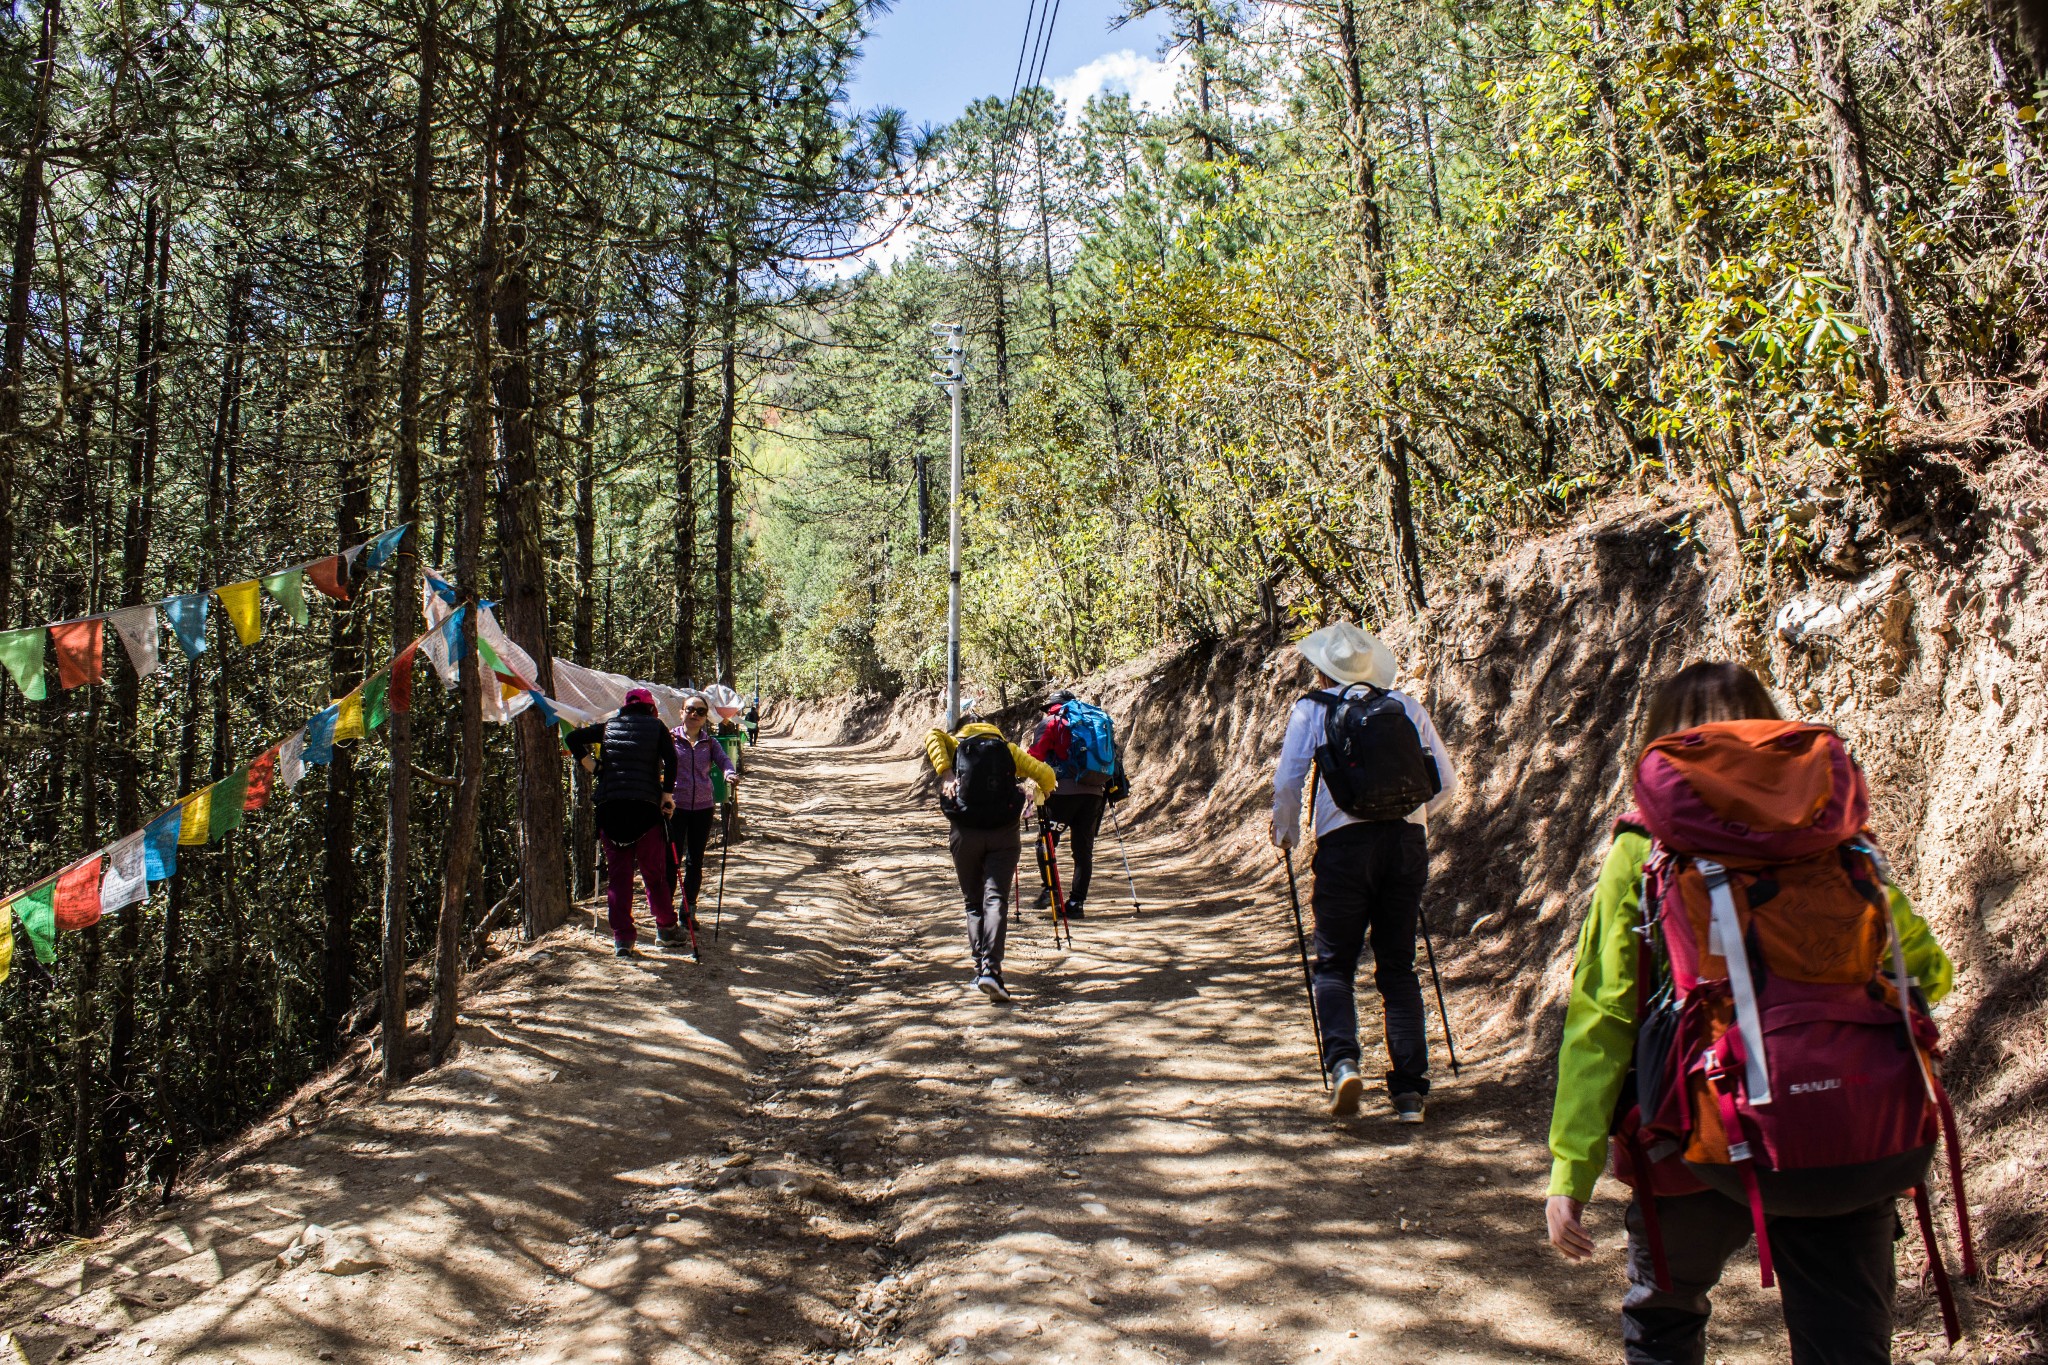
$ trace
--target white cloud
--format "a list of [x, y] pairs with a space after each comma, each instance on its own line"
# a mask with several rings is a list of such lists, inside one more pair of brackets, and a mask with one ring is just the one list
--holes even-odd
[[1127, 49], [1099, 56], [1068, 75], [1054, 78], [1050, 83], [1053, 94], [1065, 104], [1068, 122], [1076, 122], [1088, 99], [1100, 93], [1113, 92], [1128, 94], [1134, 106], [1155, 111], [1167, 110], [1173, 103], [1189, 60], [1188, 52], [1180, 49], [1164, 61]]

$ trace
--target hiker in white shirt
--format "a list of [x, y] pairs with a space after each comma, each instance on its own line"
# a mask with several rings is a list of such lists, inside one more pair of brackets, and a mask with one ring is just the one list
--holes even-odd
[[[1368, 941], [1373, 951], [1375, 984], [1382, 999], [1390, 1066], [1384, 1079], [1395, 1116], [1405, 1122], [1421, 1122], [1429, 1083], [1423, 999], [1414, 960], [1420, 906], [1428, 876], [1427, 815], [1443, 809], [1457, 794], [1455, 770], [1432, 720], [1420, 702], [1392, 688], [1397, 670], [1392, 652], [1374, 636], [1349, 623], [1338, 623], [1307, 636], [1296, 648], [1319, 672], [1319, 692], [1294, 703], [1276, 768], [1271, 840], [1283, 849], [1298, 847], [1302, 789], [1327, 738], [1335, 707], [1350, 697], [1368, 702], [1377, 692], [1396, 702], [1414, 732], [1411, 738], [1389, 711], [1369, 733], [1388, 744], [1381, 771], [1368, 770], [1334, 794], [1327, 766], [1316, 784], [1312, 904], [1315, 922], [1313, 984], [1324, 1058], [1333, 1082], [1331, 1110], [1340, 1117], [1356, 1113], [1363, 1088], [1354, 983], [1360, 956]], [[1344, 784], [1348, 771], [1339, 766], [1336, 779]], [[1366, 814], [1346, 810], [1346, 800]]]

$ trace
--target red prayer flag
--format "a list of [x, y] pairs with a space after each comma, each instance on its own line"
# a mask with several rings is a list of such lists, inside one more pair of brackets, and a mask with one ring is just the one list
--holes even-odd
[[252, 761], [248, 767], [247, 787], [243, 807], [244, 812], [261, 810], [271, 798], [280, 746], [267, 751]]
[[389, 709], [394, 714], [406, 714], [411, 710], [412, 676], [419, 645], [416, 641], [402, 651], [393, 661], [389, 699]]
[[102, 915], [101, 876], [104, 860], [102, 853], [95, 855], [60, 875], [56, 882], [54, 905], [55, 926], [60, 931], [77, 931], [97, 923]]
[[103, 650], [104, 618], [96, 618], [51, 626], [49, 632], [58, 656], [60, 683], [66, 689], [102, 681], [104, 677]]
[[332, 598], [347, 600], [349, 596], [346, 585], [347, 568], [343, 556], [337, 554], [312, 563], [306, 570], [306, 577], [319, 591]]

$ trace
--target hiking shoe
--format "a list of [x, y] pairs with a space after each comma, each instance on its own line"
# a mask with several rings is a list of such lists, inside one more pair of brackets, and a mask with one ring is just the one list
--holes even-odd
[[1390, 1098], [1397, 1120], [1404, 1123], [1419, 1124], [1424, 1121], [1424, 1096], [1414, 1093], [1397, 1093]]
[[687, 942], [687, 935], [680, 925], [664, 927], [658, 926], [656, 932], [656, 940], [658, 944], [665, 946], [685, 946]]
[[1038, 910], [1045, 910], [1051, 907], [1051, 891], [1042, 884], [1038, 894], [1032, 903], [1032, 908]]
[[1358, 1112], [1363, 1085], [1358, 1062], [1347, 1057], [1335, 1063], [1331, 1070], [1331, 1090], [1330, 1113], [1337, 1117], [1350, 1117]]
[[974, 985], [984, 993], [992, 1003], [1009, 1003], [1010, 996], [999, 974], [993, 972], [985, 971], [976, 978]]
[[616, 942], [613, 949], [613, 955], [617, 958], [629, 958], [635, 955], [635, 945], [631, 942]]
[[1069, 920], [1085, 918], [1085, 911], [1082, 903], [1070, 899], [1065, 906], [1064, 915]]

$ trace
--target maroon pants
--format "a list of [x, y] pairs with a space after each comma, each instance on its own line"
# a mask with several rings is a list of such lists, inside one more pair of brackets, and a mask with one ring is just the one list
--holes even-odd
[[633, 883], [636, 870], [646, 889], [647, 899], [656, 924], [666, 929], [678, 923], [672, 900], [671, 856], [665, 824], [658, 821], [630, 845], [616, 845], [608, 838], [602, 838], [607, 864], [607, 915], [615, 942], [632, 945], [637, 936], [633, 920]]

